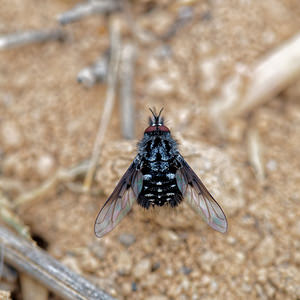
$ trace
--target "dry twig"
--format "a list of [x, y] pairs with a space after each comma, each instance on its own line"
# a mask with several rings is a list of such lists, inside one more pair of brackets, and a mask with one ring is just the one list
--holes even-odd
[[111, 16], [110, 21], [110, 34], [111, 56], [109, 67], [109, 71], [107, 81], [108, 86], [107, 90], [106, 99], [103, 112], [94, 146], [89, 168], [84, 183], [85, 190], [89, 190], [91, 186], [93, 177], [101, 150], [102, 145], [104, 137], [111, 115], [115, 99], [117, 79], [117, 75], [119, 66], [121, 47], [120, 34], [120, 25], [119, 21], [117, 17]]
[[4, 261], [9, 264], [15, 267], [19, 272], [26, 273], [46, 287], [64, 299], [99, 300], [113, 300], [113, 298], [95, 286], [87, 280], [68, 269], [59, 262], [53, 258], [44, 251], [35, 246], [27, 240], [19, 237], [4, 227], [0, 226], [0, 249], [3, 249]]
[[291, 84], [300, 78], [300, 33], [298, 35], [287, 41], [272, 53], [260, 61], [253, 67], [251, 72], [247, 71], [247, 76], [238, 73], [225, 84], [222, 90], [221, 97], [215, 102], [211, 108], [211, 112], [217, 126], [222, 134], [226, 134], [226, 123], [232, 118], [236, 116], [242, 116], [248, 114], [286, 88]]
[[29, 228], [25, 225], [22, 222], [17, 215], [13, 212], [13, 208], [11, 203], [5, 196], [0, 193], [0, 219], [5, 223], [16, 230], [19, 234], [27, 238], [28, 239], [30, 239]]
[[176, 35], [176, 33], [190, 21], [192, 20], [194, 14], [193, 12], [193, 8], [188, 6], [184, 6], [179, 9], [179, 13], [178, 16], [175, 21], [167, 31], [166, 33], [161, 36], [161, 39], [165, 41], [167, 41], [169, 40]]
[[95, 14], [101, 14], [110, 13], [118, 10], [122, 7], [119, 0], [105, 0], [97, 1], [93, 0], [95, 1], [84, 2], [75, 6], [75, 7], [68, 11], [59, 15], [58, 16], [57, 18], [59, 22], [63, 25], [73, 22], [77, 21], [85, 17]]
[[40, 43], [53, 40], [58, 40], [63, 41], [65, 40], [67, 36], [65, 32], [61, 29], [52, 29], [50, 30], [35, 30], [16, 33], [15, 33], [0, 37], [0, 50], [2, 49], [6, 49], [21, 46], [26, 44], [35, 43]]
[[6, 192], [15, 192], [19, 193], [23, 191], [24, 189], [24, 187], [22, 183], [18, 181], [10, 179], [5, 178], [1, 177], [3, 178], [0, 178], [0, 190], [2, 190]]
[[143, 30], [140, 26], [139, 27], [135, 21], [135, 17], [133, 13], [132, 5], [131, 1], [127, 0], [123, 0], [123, 4], [122, 7], [124, 15], [134, 38], [138, 40], [140, 42], [148, 44], [157, 41], [158, 39], [154, 34], [149, 31]]
[[257, 178], [260, 182], [263, 182], [265, 178], [265, 173], [263, 161], [262, 145], [260, 141], [259, 134], [256, 128], [250, 127], [248, 130], [247, 134], [248, 142], [248, 154], [250, 162], [253, 167], [255, 171], [255, 174]]
[[136, 54], [136, 49], [134, 45], [128, 43], [123, 46], [122, 55], [120, 69], [120, 97], [121, 125], [123, 137], [127, 139], [133, 139], [135, 135], [134, 128], [135, 130], [135, 108], [133, 90], [135, 58]]
[[88, 169], [88, 161], [81, 164], [70, 169], [62, 169], [57, 171], [54, 176], [50, 178], [37, 188], [30, 191], [26, 193], [21, 194], [14, 202], [15, 206], [18, 206], [22, 204], [26, 204], [30, 203], [31, 204], [40, 199], [51, 191], [54, 190], [59, 183], [69, 182], [79, 175], [85, 174]]

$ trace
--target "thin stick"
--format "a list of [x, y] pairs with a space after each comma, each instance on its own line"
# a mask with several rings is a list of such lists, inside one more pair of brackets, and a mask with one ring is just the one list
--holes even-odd
[[3, 253], [5, 262], [15, 267], [20, 272], [26, 273], [59, 296], [65, 299], [96, 300], [112, 300], [114, 299], [103, 291], [99, 289], [90, 282], [72, 271], [53, 258], [44, 251], [35, 246], [27, 240], [16, 235], [4, 227], [0, 225], [0, 250], [4, 245]]
[[22, 222], [19, 218], [12, 210], [7, 207], [1, 206], [0, 209], [0, 219], [4, 222], [9, 226], [15, 230], [21, 235], [29, 239], [31, 238], [29, 233], [30, 231], [28, 227], [22, 223]]
[[213, 104], [211, 108], [211, 113], [219, 130], [226, 134], [226, 123], [235, 116], [242, 116], [250, 113], [259, 106], [264, 104], [300, 78], [300, 33], [286, 42], [266, 57], [261, 60], [251, 69], [244, 68], [243, 72], [238, 72], [223, 86], [221, 95]]
[[24, 189], [24, 188], [23, 184], [19, 181], [13, 179], [3, 178], [4, 177], [0, 178], [0, 188], [2, 191], [9, 192], [14, 192], [21, 193]]
[[116, 17], [112, 16], [110, 18], [110, 34], [111, 54], [111, 58], [109, 66], [109, 70], [107, 82], [108, 86], [105, 104], [96, 139], [94, 145], [92, 156], [90, 163], [89, 169], [86, 176], [84, 183], [84, 187], [87, 191], [90, 189], [97, 163], [100, 155], [105, 133], [111, 116], [114, 103], [115, 99], [118, 69], [119, 65], [121, 48], [120, 33], [120, 25], [119, 21]]
[[152, 43], [158, 40], [156, 36], [152, 33], [148, 31], [146, 31], [141, 28], [136, 24], [135, 19], [136, 19], [133, 13], [132, 5], [131, 1], [127, 0], [123, 0], [122, 3], [122, 9], [129, 26], [130, 29], [133, 35], [134, 39], [138, 39], [139, 42], [148, 43], [146, 44]]
[[123, 46], [121, 63], [120, 68], [120, 98], [121, 126], [123, 137], [127, 139], [133, 139], [135, 135], [135, 109], [133, 92], [134, 72], [136, 50], [134, 45], [128, 43]]
[[72, 180], [78, 176], [86, 173], [89, 167], [89, 162], [86, 161], [81, 164], [70, 169], [61, 169], [56, 172], [52, 177], [47, 180], [37, 188], [30, 191], [22, 194], [14, 200], [14, 205], [17, 206], [30, 203], [32, 205], [36, 201], [42, 198], [55, 188], [59, 183], [68, 182]]
[[21, 235], [29, 239], [30, 239], [29, 229], [28, 226], [24, 225], [23, 223], [13, 210], [13, 205], [11, 201], [9, 201], [5, 195], [0, 192], [0, 220], [5, 223], [9, 226], [11, 227]]
[[58, 21], [63, 25], [73, 22], [77, 21], [85, 17], [95, 14], [101, 14], [110, 13], [115, 11], [120, 10], [121, 6], [120, 1], [116, 0], [104, 0], [100, 1], [94, 1], [86, 2], [76, 5], [75, 7], [68, 11], [57, 16]]
[[255, 128], [251, 127], [248, 130], [247, 134], [248, 140], [248, 152], [249, 160], [254, 169], [257, 179], [261, 182], [263, 182], [265, 178], [265, 173], [263, 161], [262, 146], [259, 136], [258, 132]]
[[77, 78], [78, 82], [82, 83], [84, 86], [88, 87], [92, 87], [95, 83], [100, 82], [106, 80], [108, 72], [108, 68], [110, 56], [110, 52], [108, 49], [95, 63], [90, 66], [86, 67], [79, 72]]
[[0, 50], [2, 49], [6, 49], [21, 46], [26, 44], [35, 43], [40, 43], [53, 40], [58, 40], [63, 41], [65, 40], [67, 35], [66, 34], [62, 29], [51, 29], [49, 30], [35, 30], [16, 33], [15, 33], [0, 37]]
[[254, 68], [253, 75], [251, 76], [251, 80], [244, 99], [237, 108], [233, 111], [233, 115], [244, 115], [250, 112], [270, 99], [286, 88], [292, 83], [300, 78], [300, 34], [299, 34], [282, 45], [273, 53], [258, 63]]
[[0, 248], [0, 279], [2, 279], [4, 267], [4, 247], [1, 243]]
[[167, 31], [167, 32], [162, 35], [161, 38], [162, 40], [167, 41], [171, 39], [172, 37], [176, 35], [176, 33], [190, 21], [192, 20], [193, 16], [193, 10], [191, 7], [187, 6], [184, 6], [180, 8], [178, 16], [175, 21]]

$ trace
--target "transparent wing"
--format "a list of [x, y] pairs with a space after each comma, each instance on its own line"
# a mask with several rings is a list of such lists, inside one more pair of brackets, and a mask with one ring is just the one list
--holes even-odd
[[176, 178], [178, 187], [187, 201], [190, 206], [199, 214], [200, 214], [209, 226], [218, 231], [224, 233], [226, 232], [228, 226], [226, 217], [222, 209], [209, 192], [199, 178], [183, 158], [181, 156], [180, 162], [182, 166], [176, 173]]
[[133, 162], [121, 179], [117, 185], [115, 189], [103, 206], [100, 211], [95, 221], [94, 230], [97, 237], [102, 237], [116, 227], [118, 224], [130, 210], [133, 204], [137, 198], [142, 188], [143, 180], [142, 173], [136, 169], [136, 164], [137, 163]]

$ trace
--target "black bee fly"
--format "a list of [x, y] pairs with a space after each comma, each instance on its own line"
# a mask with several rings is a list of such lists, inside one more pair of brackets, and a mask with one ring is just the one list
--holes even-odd
[[130, 166], [123, 176], [97, 216], [94, 229], [97, 237], [101, 237], [112, 230], [123, 218], [129, 211], [135, 201], [141, 206], [147, 209], [150, 207], [168, 205], [172, 207], [177, 207], [184, 198], [192, 208], [214, 229], [223, 233], [227, 231], [227, 221], [224, 213], [221, 208], [199, 178], [184, 159], [177, 149], [177, 143], [172, 137], [169, 129], [164, 124], [164, 120], [161, 116], [162, 108], [158, 115], [150, 109], [152, 113], [153, 117], [149, 119], [149, 127], [145, 130], [143, 139], [138, 143], [138, 153]]

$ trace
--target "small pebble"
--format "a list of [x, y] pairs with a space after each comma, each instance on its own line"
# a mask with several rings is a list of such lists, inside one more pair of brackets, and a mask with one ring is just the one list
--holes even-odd
[[174, 87], [172, 83], [167, 79], [162, 77], [156, 77], [149, 82], [147, 89], [147, 93], [158, 96], [165, 96], [170, 94], [174, 91]]
[[188, 278], [184, 278], [180, 284], [180, 286], [181, 290], [188, 291], [188, 290], [190, 287], [190, 282]]
[[181, 272], [186, 275], [189, 275], [192, 271], [192, 269], [185, 266], [184, 265], [181, 269]]
[[164, 272], [164, 274], [168, 277], [173, 277], [174, 276], [174, 272], [172, 268], [166, 268]]
[[202, 84], [203, 88], [206, 92], [209, 92], [215, 89], [218, 83], [218, 59], [216, 58], [206, 58], [208, 59], [204, 60], [200, 66], [201, 71], [203, 76], [201, 84]]
[[[275, 268], [269, 268], [271, 269], [268, 274], [268, 277], [269, 281], [276, 290], [281, 290], [281, 291], [286, 293], [287, 294], [285, 298], [286, 299], [300, 299], [300, 288], [299, 290], [300, 283], [299, 274], [299, 270], [300, 269], [295, 266], [289, 265], [283, 264], [285, 265], [280, 265]], [[280, 299], [284, 299], [282, 298], [277, 298]]]
[[117, 269], [119, 273], [119, 274], [123, 275], [127, 275], [131, 273], [132, 267], [132, 259], [130, 255], [127, 251], [122, 251], [121, 253], [120, 251], [117, 261]]
[[209, 291], [210, 289], [210, 292], [214, 294], [218, 290], [218, 286], [219, 286], [217, 282], [214, 280], [212, 280], [210, 284]]
[[136, 278], [140, 278], [151, 272], [151, 261], [149, 259], [145, 258], [144, 258], [134, 267], [133, 272], [133, 273]]
[[48, 177], [53, 172], [55, 164], [55, 161], [52, 155], [48, 154], [44, 154], [40, 156], [37, 161], [37, 172], [40, 177], [44, 179]]
[[146, 275], [145, 279], [141, 282], [141, 285], [144, 287], [153, 287], [157, 285], [160, 279], [160, 276], [155, 273], [149, 273], [151, 274]]
[[160, 268], [160, 262], [155, 262], [152, 267], [151, 271], [154, 272]]
[[[255, 284], [255, 288], [256, 292], [259, 297], [259, 299], [267, 299], [267, 298], [263, 289], [261, 285], [257, 284]], [[251, 285], [250, 287], [249, 294], [253, 289], [253, 288]]]
[[132, 282], [131, 287], [132, 291], [135, 292], [136, 292], [138, 288], [137, 289], [137, 285], [136, 282]]
[[128, 282], [124, 282], [122, 285], [122, 294], [125, 296], [129, 295], [132, 291], [132, 285]]
[[99, 261], [99, 260], [92, 255], [84, 256], [83, 256], [80, 261], [80, 266], [81, 268], [84, 272], [93, 273], [98, 270], [100, 266]]
[[65, 256], [67, 257], [64, 257], [61, 261], [64, 265], [72, 270], [77, 273], [80, 274], [82, 273], [80, 268], [78, 264], [78, 260], [74, 257], [70, 256]]
[[170, 299], [166, 296], [162, 295], [154, 295], [150, 296], [144, 299], [147, 300], [166, 300]]
[[257, 247], [254, 251], [254, 256], [256, 261], [258, 265], [262, 267], [270, 265], [275, 259], [276, 255], [275, 246], [275, 242], [273, 238], [269, 236], [263, 239], [263, 240]]
[[296, 252], [295, 254], [294, 252], [294, 260], [296, 264], [300, 265], [300, 252]]
[[204, 286], [206, 286], [210, 284], [211, 282], [211, 278], [207, 275], [203, 275], [201, 280], [201, 284]]
[[103, 259], [105, 257], [106, 253], [106, 249], [102, 243], [100, 244], [98, 241], [96, 242], [92, 245], [90, 247], [91, 252], [99, 259]]
[[267, 274], [268, 276], [267, 269], [259, 269], [257, 273], [257, 281], [261, 283], [265, 284], [267, 280]]
[[291, 227], [291, 232], [295, 237], [296, 238], [300, 238], [300, 219], [298, 219]]
[[136, 241], [136, 237], [132, 234], [128, 233], [124, 233], [119, 236], [119, 240], [121, 243], [122, 244], [127, 247], [131, 246]]
[[270, 299], [274, 297], [276, 291], [274, 287], [269, 283], [268, 283], [264, 285], [264, 288], [268, 297], [268, 299]]
[[251, 292], [253, 287], [249, 284], [247, 283], [243, 283], [241, 286], [241, 288], [244, 292], [249, 293]]
[[274, 160], [269, 160], [266, 165], [267, 169], [271, 171], [276, 171], [277, 169], [277, 162]]
[[11, 121], [7, 121], [2, 123], [1, 128], [1, 142], [4, 149], [4, 150], [15, 149], [16, 149], [22, 146], [23, 142], [23, 137], [21, 132], [16, 123]]
[[240, 264], [242, 264], [245, 260], [245, 254], [242, 252], [236, 252], [235, 255], [235, 261]]
[[172, 55], [172, 49], [170, 45], [163, 45], [159, 46], [159, 47], [155, 49], [155, 55], [160, 58], [170, 58]]
[[211, 272], [212, 268], [216, 263], [218, 259], [218, 255], [212, 251], [206, 251], [199, 257], [200, 261], [201, 267], [204, 271]]
[[11, 297], [10, 291], [8, 291], [0, 290], [0, 299], [5, 299], [10, 300], [11, 299], [10, 295]]
[[236, 242], [236, 238], [232, 236], [228, 236], [227, 238], [227, 242], [232, 245], [234, 245]]
[[175, 243], [179, 241], [180, 240], [177, 234], [174, 232], [170, 230], [163, 230], [160, 232], [160, 236], [162, 240], [166, 243]]

